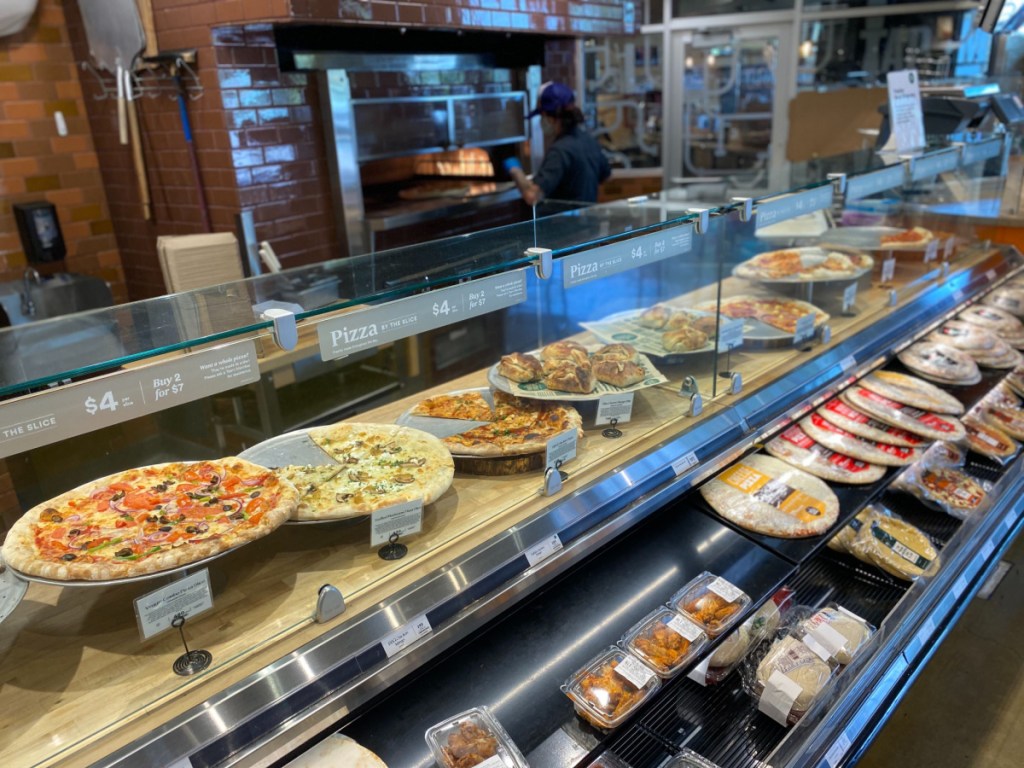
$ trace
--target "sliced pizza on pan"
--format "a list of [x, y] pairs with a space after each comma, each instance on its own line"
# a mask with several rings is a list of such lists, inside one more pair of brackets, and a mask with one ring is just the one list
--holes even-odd
[[436, 395], [422, 400], [412, 409], [411, 415], [418, 416], [475, 421], [489, 421], [494, 416], [490, 405], [478, 389], [460, 393]]

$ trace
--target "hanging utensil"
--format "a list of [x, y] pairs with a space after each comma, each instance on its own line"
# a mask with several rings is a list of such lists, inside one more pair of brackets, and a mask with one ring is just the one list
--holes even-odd
[[148, 186], [148, 177], [143, 152], [139, 122], [135, 101], [133, 87], [130, 73], [126, 71], [124, 75], [128, 118], [131, 138], [133, 159], [139, 191], [140, 203], [142, 207], [144, 219], [148, 221], [152, 218], [151, 201]]

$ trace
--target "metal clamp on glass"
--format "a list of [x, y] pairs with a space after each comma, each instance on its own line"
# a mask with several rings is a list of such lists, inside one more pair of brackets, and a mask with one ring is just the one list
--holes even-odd
[[544, 478], [543, 495], [551, 497], [561, 491], [563, 482], [562, 473], [558, 467], [560, 460], [556, 465], [548, 467], [545, 471]]
[[826, 175], [828, 179], [833, 182], [834, 190], [836, 195], [845, 195], [847, 184], [847, 173], [830, 173]]
[[894, 307], [898, 305], [898, 292], [894, 289], [890, 289], [888, 295], [888, 307]]
[[741, 222], [747, 222], [752, 221], [755, 213], [754, 202], [754, 198], [746, 197], [734, 197], [730, 200], [735, 203], [743, 203], [739, 210]]
[[553, 273], [552, 249], [537, 247], [530, 247], [525, 251], [525, 255], [530, 259], [534, 266], [535, 272], [540, 279], [549, 279]]
[[826, 345], [830, 343], [832, 334], [831, 326], [827, 324], [824, 324], [818, 328], [817, 335], [819, 340], [822, 345]]
[[343, 595], [337, 588], [329, 584], [325, 584], [319, 588], [314, 620], [318, 623], [324, 623], [335, 618], [345, 611], [346, 607]]
[[701, 235], [706, 234], [709, 228], [710, 214], [710, 208], [693, 208], [686, 210], [687, 214], [696, 215], [694, 222], [694, 228], [697, 233]]
[[261, 319], [272, 320], [273, 324], [273, 336], [276, 343], [283, 350], [293, 350], [297, 345], [298, 339], [296, 314], [291, 311], [279, 308], [268, 308], [262, 312]]
[[627, 198], [626, 203], [631, 206], [636, 205], [648, 202], [650, 198], [649, 195], [644, 194]]
[[684, 378], [679, 394], [682, 397], [687, 397], [689, 400], [688, 416], [695, 417], [702, 413], [703, 407], [702, 399], [697, 382], [691, 375]]

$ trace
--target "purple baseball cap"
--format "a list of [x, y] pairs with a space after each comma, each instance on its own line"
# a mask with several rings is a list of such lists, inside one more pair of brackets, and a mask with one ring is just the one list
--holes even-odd
[[541, 113], [552, 114], [556, 113], [575, 102], [575, 96], [571, 88], [559, 82], [549, 81], [541, 86], [538, 99], [537, 107], [526, 116], [532, 118]]

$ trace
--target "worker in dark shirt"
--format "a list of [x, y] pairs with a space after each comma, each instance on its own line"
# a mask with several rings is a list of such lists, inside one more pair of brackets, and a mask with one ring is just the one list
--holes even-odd
[[598, 143], [585, 129], [582, 111], [576, 106], [574, 92], [567, 86], [558, 82], [548, 82], [541, 87], [537, 107], [527, 116], [531, 118], [540, 115], [542, 132], [550, 144], [539, 169], [532, 179], [528, 178], [516, 157], [505, 160], [505, 167], [520, 191], [525, 202], [532, 206], [545, 198], [572, 201], [597, 202], [599, 185], [611, 175], [611, 168]]

